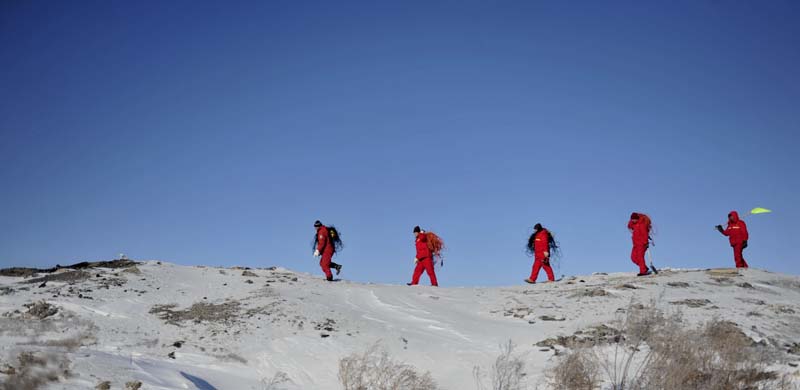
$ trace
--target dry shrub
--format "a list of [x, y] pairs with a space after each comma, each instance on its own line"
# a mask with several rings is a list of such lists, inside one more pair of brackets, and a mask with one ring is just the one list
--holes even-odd
[[[492, 390], [521, 390], [525, 389], [525, 381], [524, 362], [521, 356], [514, 353], [515, 346], [510, 339], [507, 343], [500, 346], [501, 353], [494, 362], [490, 376]], [[476, 383], [476, 387], [480, 390], [486, 389], [484, 382], [485, 376], [480, 367], [476, 366], [473, 371], [473, 375]]]
[[429, 372], [420, 373], [413, 366], [392, 360], [385, 349], [376, 343], [361, 354], [353, 354], [340, 360], [338, 376], [344, 390], [434, 390], [438, 388]]
[[590, 389], [579, 380], [573, 382], [575, 375], [561, 374], [573, 371], [591, 373], [592, 364], [599, 368], [614, 390], [734, 390], [789, 389], [790, 382], [786, 377], [767, 370], [767, 364], [775, 359], [763, 346], [756, 344], [731, 322], [714, 319], [697, 327], [686, 327], [679, 310], [667, 315], [658, 306], [654, 300], [648, 305], [630, 305], [624, 317], [618, 320], [619, 334], [608, 347], [593, 347], [590, 354], [579, 351], [575, 351], [560, 360], [553, 369], [550, 386], [557, 389]]
[[69, 377], [69, 360], [63, 355], [45, 353], [21, 352], [17, 357], [19, 364], [15, 366], [12, 372], [0, 385], [0, 390], [35, 390], [41, 388], [49, 383], [58, 381], [63, 378]]
[[696, 329], [688, 329], [684, 327], [675, 327], [671, 329], [664, 329], [650, 341], [651, 353], [636, 383], [638, 389], [680, 389], [729, 390], [778, 389], [786, 388], [782, 376], [775, 372], [767, 371], [767, 366], [771, 358], [768, 352], [739, 330], [736, 324], [714, 318]]
[[600, 368], [594, 354], [589, 349], [583, 348], [579, 348], [561, 355], [556, 365], [552, 371], [548, 373], [549, 382], [554, 389], [559, 390], [593, 390], [599, 385], [600, 379]]

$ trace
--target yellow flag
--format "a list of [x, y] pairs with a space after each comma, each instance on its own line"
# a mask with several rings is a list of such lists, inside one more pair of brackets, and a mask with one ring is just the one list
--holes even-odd
[[750, 211], [750, 214], [755, 214], [770, 213], [773, 211], [765, 208], [757, 207]]

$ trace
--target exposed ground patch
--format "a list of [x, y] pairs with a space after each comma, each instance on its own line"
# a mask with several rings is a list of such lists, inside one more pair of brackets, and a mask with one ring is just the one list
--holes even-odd
[[693, 308], [697, 308], [705, 306], [712, 303], [711, 302], [711, 301], [707, 299], [685, 299], [683, 300], [670, 302], [671, 304], [676, 305], [684, 305]]
[[36, 268], [16, 267], [0, 269], [0, 276], [19, 277], [30, 277], [42, 273], [46, 273], [50, 274], [62, 269], [84, 270], [94, 268], [109, 268], [113, 269], [118, 268], [127, 268], [139, 264], [130, 260], [119, 260], [93, 262], [82, 262], [65, 266], [57, 265], [52, 268], [42, 269]]
[[610, 294], [606, 290], [599, 288], [594, 289], [583, 289], [578, 291], [574, 293], [570, 296], [571, 298], [582, 297], [595, 297], [606, 296]]
[[205, 322], [230, 324], [238, 321], [240, 310], [240, 303], [237, 301], [231, 301], [219, 304], [200, 302], [194, 304], [188, 308], [181, 310], [175, 310], [177, 304], [157, 305], [153, 306], [148, 313], [157, 315], [162, 320], [169, 324], [178, 325], [184, 322], [200, 323]]
[[572, 348], [581, 347], [590, 347], [619, 341], [621, 334], [618, 330], [604, 324], [577, 331], [573, 335], [567, 336], [559, 336], [546, 339], [536, 343], [535, 345], [542, 348], [548, 348], [553, 349], [557, 346]]

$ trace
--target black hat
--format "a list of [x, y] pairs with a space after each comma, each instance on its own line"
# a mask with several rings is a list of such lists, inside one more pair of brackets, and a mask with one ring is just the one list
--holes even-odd
[[538, 231], [543, 229], [542, 225], [539, 223], [537, 223], [534, 227], [534, 229]]
[[639, 214], [635, 212], [633, 212], [630, 217], [630, 219], [639, 219]]
[[314, 227], [318, 227], [317, 228], [322, 226], [322, 223], [318, 220], [317, 219], [314, 223]]
[[419, 226], [415, 226], [413, 230], [414, 233], [419, 233], [421, 232], [421, 228]]

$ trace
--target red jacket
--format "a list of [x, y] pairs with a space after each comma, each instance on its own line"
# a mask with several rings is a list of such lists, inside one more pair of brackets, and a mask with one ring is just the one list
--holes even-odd
[[419, 233], [417, 237], [415, 242], [416, 252], [416, 259], [421, 260], [425, 258], [431, 258], [432, 256], [427, 244], [427, 233]]
[[329, 246], [329, 241], [330, 241], [328, 229], [324, 226], [321, 226], [317, 232], [317, 250], [322, 254], [332, 255], [334, 252], [334, 247], [331, 243]]
[[644, 246], [649, 244], [649, 231], [648, 227], [644, 221], [640, 218], [637, 223], [632, 220], [629, 220], [628, 225], [628, 229], [632, 231], [632, 241], [635, 246]]
[[739, 245], [745, 241], [749, 239], [749, 236], [746, 225], [744, 221], [740, 219], [738, 214], [736, 211], [732, 211], [729, 215], [729, 221], [726, 228], [723, 233], [725, 236], [729, 236], [729, 241], [732, 246]]
[[535, 236], [534, 247], [534, 253], [536, 257], [544, 257], [544, 252], [549, 252], [549, 232], [545, 229], [540, 230]]

